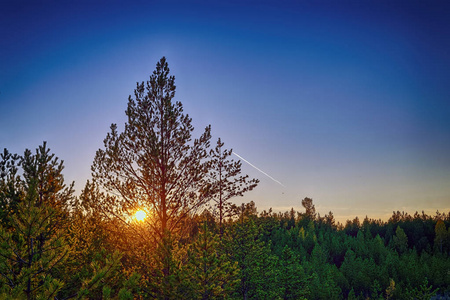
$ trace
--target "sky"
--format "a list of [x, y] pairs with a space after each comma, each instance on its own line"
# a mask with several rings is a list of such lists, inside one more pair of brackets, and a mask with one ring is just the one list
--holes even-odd
[[219, 136], [243, 161], [243, 173], [260, 180], [259, 187], [240, 198], [234, 199], [235, 203], [254, 201], [259, 212], [270, 209], [283, 212], [292, 208], [302, 212], [301, 200], [309, 196], [322, 216], [332, 211], [336, 219], [343, 222], [356, 216], [387, 220], [395, 211], [436, 213], [450, 211], [450, 17], [450, 3], [446, 1], [124, 1], [20, 1], [2, 0], [0, 6], [0, 147], [21, 154], [26, 148], [34, 150], [45, 140], [54, 154], [64, 161], [66, 182], [74, 181], [77, 195], [90, 177], [90, 166], [112, 122], [123, 129], [128, 95], [133, 94], [136, 83], [148, 80], [160, 58], [166, 56], [177, 87], [175, 100], [182, 102], [185, 112], [192, 116], [196, 137], [211, 123], [214, 142]]

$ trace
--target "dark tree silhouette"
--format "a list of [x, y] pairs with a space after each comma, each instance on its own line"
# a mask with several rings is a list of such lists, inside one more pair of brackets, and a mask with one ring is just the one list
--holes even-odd
[[229, 200], [234, 197], [238, 196], [242, 196], [245, 192], [250, 191], [257, 186], [259, 180], [255, 179], [249, 179], [249, 175], [241, 176], [241, 169], [242, 163], [239, 161], [235, 161], [228, 158], [232, 155], [232, 150], [223, 149], [224, 144], [219, 137], [216, 147], [210, 151], [211, 159], [209, 167], [209, 177], [211, 189], [213, 195], [212, 198], [215, 203], [215, 211], [218, 218], [221, 236], [223, 233], [223, 222], [224, 218], [233, 214], [233, 209]]
[[164, 56], [157, 64], [155, 70], [147, 83], [138, 83], [133, 97], [129, 96], [126, 114], [128, 118], [124, 132], [118, 133], [116, 124], [111, 124], [111, 131], [104, 140], [105, 149], [98, 149], [92, 168], [93, 181], [114, 197], [102, 209], [111, 211], [119, 207], [124, 216], [114, 215], [120, 217], [133, 214], [137, 208], [145, 209], [152, 216], [148, 219], [158, 242], [167, 234], [179, 231], [182, 220], [207, 202], [208, 198], [205, 188], [205, 176], [207, 172], [207, 160], [211, 126], [206, 127], [202, 135], [192, 142], [192, 133], [194, 129], [191, 118], [183, 113], [183, 108], [180, 102], [173, 103], [175, 92], [174, 76], [169, 76], [169, 67]]
[[302, 205], [306, 210], [305, 214], [309, 219], [314, 220], [316, 215], [315, 208], [313, 201], [311, 198], [306, 197], [301, 201]]

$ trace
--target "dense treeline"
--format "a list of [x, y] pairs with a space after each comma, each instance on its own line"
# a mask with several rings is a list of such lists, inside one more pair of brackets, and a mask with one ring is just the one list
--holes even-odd
[[[92, 177], [78, 197], [74, 195], [73, 184], [66, 185], [63, 174], [63, 162], [50, 152], [45, 142], [33, 152], [26, 150], [23, 155], [11, 154], [5, 148], [0, 158], [0, 299], [425, 299], [450, 293], [450, 213], [431, 215], [394, 212], [388, 221], [355, 218], [343, 225], [336, 222], [331, 211], [323, 217], [317, 214], [311, 197], [301, 200], [304, 210], [275, 213], [270, 210], [258, 213], [254, 201], [237, 207], [230, 200], [256, 187], [258, 181], [241, 175], [241, 163], [230, 159], [232, 151], [224, 148], [224, 144], [219, 138], [214, 149], [210, 147], [210, 125], [197, 140], [192, 138], [193, 127], [180, 102], [171, 101], [175, 94], [174, 76], [170, 76], [167, 62], [162, 58], [147, 84], [137, 84], [133, 98], [129, 96], [125, 129], [120, 133], [114, 123], [104, 141], [104, 148], [97, 151], [92, 168]], [[139, 209], [146, 213], [144, 220], [138, 220], [134, 215]]]
[[361, 224], [357, 218], [343, 226], [334, 222], [332, 213], [324, 217], [296, 214], [293, 209], [291, 212], [274, 216], [257, 217], [263, 229], [263, 240], [271, 245], [272, 252], [280, 258], [286, 250], [292, 251], [297, 256], [309, 279], [309, 299], [429, 299], [437, 291], [442, 295], [449, 291], [450, 282], [449, 273], [450, 261], [448, 257], [450, 247], [449, 232], [450, 215], [437, 213], [434, 217], [416, 213], [413, 217], [405, 213], [394, 212], [388, 222], [366, 219]]
[[[315, 214], [311, 198], [305, 198], [302, 202], [307, 212], [290, 211], [283, 213], [263, 212], [258, 214], [254, 202], [234, 208], [234, 216], [226, 218], [221, 231], [217, 217], [206, 210], [185, 220], [185, 227], [190, 229], [183, 236], [169, 235], [163, 249], [145, 238], [152, 229], [148, 223], [131, 219], [125, 223], [103, 217], [94, 204], [106, 196], [88, 184], [80, 197], [74, 197], [70, 186], [65, 186], [62, 174], [63, 166], [49, 151], [44, 143], [32, 156], [28, 150], [21, 159], [5, 151], [2, 156], [1, 205], [2, 205], [0, 262], [2, 299], [62, 299], [75, 298], [106, 299], [110, 298], [129, 299], [138, 298], [177, 299], [429, 299], [436, 293], [443, 295], [449, 292], [450, 214], [437, 213], [433, 216], [416, 213], [412, 216], [406, 213], [395, 212], [387, 222], [365, 218], [361, 224], [357, 218], [343, 225], [335, 222], [332, 212], [323, 217]], [[18, 172], [17, 164], [19, 160], [23, 172]], [[164, 274], [165, 265], [170, 266], [168, 274]]]

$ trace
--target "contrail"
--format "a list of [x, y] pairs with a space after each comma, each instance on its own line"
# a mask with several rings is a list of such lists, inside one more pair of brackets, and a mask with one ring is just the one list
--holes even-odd
[[236, 155], [237, 157], [241, 159], [248, 164], [263, 174], [270, 178], [270, 179], [284, 187], [286, 186], [281, 183], [281, 182], [275, 179], [271, 176], [254, 165], [245, 159], [244, 158], [233, 151], [232, 154]]

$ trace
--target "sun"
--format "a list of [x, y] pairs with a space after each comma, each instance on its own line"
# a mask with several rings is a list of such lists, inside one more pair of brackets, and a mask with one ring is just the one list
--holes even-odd
[[134, 216], [137, 221], [143, 221], [145, 219], [146, 215], [146, 213], [142, 210], [138, 210], [135, 214], [135, 216]]

